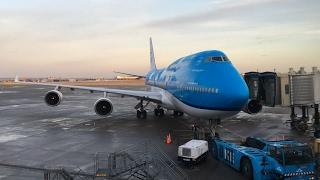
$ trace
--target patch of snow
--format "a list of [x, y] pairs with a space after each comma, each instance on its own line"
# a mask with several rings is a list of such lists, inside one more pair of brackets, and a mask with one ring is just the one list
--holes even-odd
[[0, 91], [0, 94], [9, 94], [18, 93], [18, 91]]
[[16, 140], [22, 138], [27, 137], [27, 136], [15, 134], [4, 134], [0, 135], [0, 143], [4, 143], [10, 141]]

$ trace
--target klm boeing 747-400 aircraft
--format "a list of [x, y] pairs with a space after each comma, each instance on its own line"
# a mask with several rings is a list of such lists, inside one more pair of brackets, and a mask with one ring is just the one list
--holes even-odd
[[232, 64], [228, 57], [223, 52], [216, 50], [211, 50], [200, 52], [180, 58], [166, 68], [157, 69], [155, 62], [153, 47], [151, 37], [150, 40], [150, 70], [146, 76], [138, 76], [145, 78], [145, 84], [151, 86], [150, 91], [141, 91], [114, 89], [95, 87], [76, 86], [59, 84], [26, 82], [20, 81], [16, 77], [15, 82], [20, 83], [38, 85], [51, 86], [56, 87], [45, 95], [45, 102], [50, 106], [57, 106], [62, 102], [63, 96], [59, 89], [64, 88], [77, 89], [98, 92], [104, 92], [104, 97], [98, 99], [94, 105], [95, 113], [101, 116], [107, 116], [113, 112], [113, 105], [110, 99], [108, 99], [107, 94], [116, 94], [123, 96], [135, 97], [139, 101], [136, 107], [137, 111], [137, 118], [145, 119], [147, 116], [144, 103], [153, 102], [158, 106], [154, 110], [154, 115], [160, 117], [164, 115], [164, 109], [173, 110], [175, 116], [180, 116], [184, 113], [197, 118], [212, 120], [222, 120], [235, 115], [242, 110], [248, 113], [256, 113], [260, 111], [262, 107], [258, 101], [249, 99], [248, 87], [240, 74]]

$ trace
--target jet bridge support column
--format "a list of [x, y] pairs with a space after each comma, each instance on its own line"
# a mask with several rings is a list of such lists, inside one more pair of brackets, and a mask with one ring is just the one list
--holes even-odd
[[316, 138], [320, 138], [320, 127], [319, 122], [320, 118], [319, 109], [319, 104], [315, 104], [314, 107], [314, 117], [313, 115], [314, 122], [313, 127], [314, 125], [314, 137]]
[[305, 106], [300, 107], [302, 108], [302, 119], [304, 119], [308, 118], [308, 108], [309, 107]]
[[297, 115], [295, 113], [295, 108], [292, 104], [291, 109], [291, 116], [290, 114], [291, 119], [294, 119]]
[[320, 117], [319, 110], [319, 104], [315, 104], [314, 107], [314, 124], [318, 126], [319, 124]]
[[301, 108], [301, 114], [302, 114], [299, 118], [295, 112], [295, 107], [297, 106], [292, 105], [291, 108], [291, 116], [290, 114], [291, 122], [291, 127], [292, 129], [304, 132], [308, 129], [308, 125], [307, 123], [309, 120], [309, 107], [307, 106], [300, 106]]

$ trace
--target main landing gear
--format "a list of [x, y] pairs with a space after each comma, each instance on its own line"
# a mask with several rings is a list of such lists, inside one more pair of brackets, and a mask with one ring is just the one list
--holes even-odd
[[[137, 113], [136, 115], [138, 119], [146, 119], [147, 117], [147, 111], [145, 109], [146, 105], [147, 107], [149, 103], [148, 101], [144, 106], [143, 104], [143, 100], [139, 100], [141, 101], [135, 106], [136, 111], [137, 109]], [[164, 116], [164, 112], [165, 112], [163, 108], [159, 105], [156, 105], [158, 106], [154, 109], [154, 113], [156, 117], [162, 117]]]
[[154, 113], [156, 117], [163, 117], [164, 115], [164, 110], [165, 109], [161, 108], [161, 106], [156, 106], [158, 107], [154, 109]]
[[[136, 117], [139, 119], [146, 119], [147, 117], [147, 111], [145, 109], [146, 105], [147, 107], [149, 103], [149, 100], [144, 106], [143, 101], [144, 100], [140, 100], [140, 101], [135, 107], [136, 111], [137, 109]], [[163, 108], [159, 105], [157, 105], [157, 106], [154, 110], [154, 115], [157, 117], [163, 117], [165, 114], [165, 112]], [[184, 115], [184, 113], [183, 112], [174, 110], [173, 112], [173, 116], [176, 117], [180, 117]]]
[[146, 119], [147, 117], [147, 112], [144, 108], [143, 104], [143, 100], [141, 100], [139, 104], [135, 107], [138, 107], [136, 108], [137, 110], [136, 117], [139, 119]]
[[147, 118], [147, 114], [146, 110], [142, 109], [138, 109], [137, 112], [137, 118], [140, 119], [146, 119]]

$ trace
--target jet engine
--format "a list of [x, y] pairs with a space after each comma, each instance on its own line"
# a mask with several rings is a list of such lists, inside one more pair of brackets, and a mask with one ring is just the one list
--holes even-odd
[[259, 113], [262, 109], [262, 105], [259, 100], [256, 100], [250, 99], [247, 103], [243, 109], [243, 111], [249, 114], [254, 114]]
[[57, 106], [62, 102], [63, 96], [61, 92], [57, 90], [52, 90], [48, 92], [47, 92], [44, 99], [45, 99], [46, 104], [50, 106]]
[[111, 101], [107, 98], [101, 98], [97, 100], [94, 105], [94, 109], [96, 113], [97, 114], [101, 116], [106, 116], [112, 113], [113, 109], [113, 105]]

